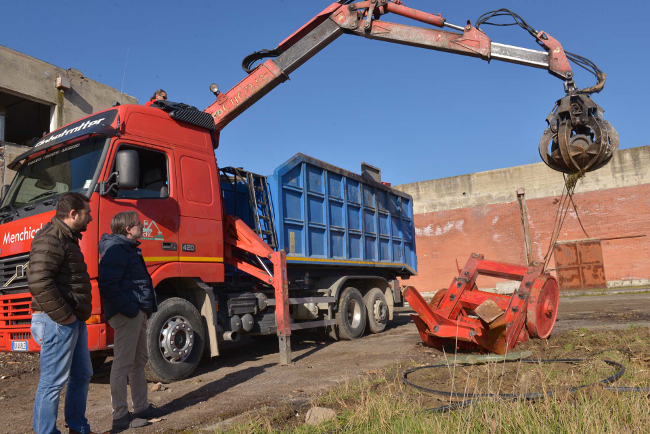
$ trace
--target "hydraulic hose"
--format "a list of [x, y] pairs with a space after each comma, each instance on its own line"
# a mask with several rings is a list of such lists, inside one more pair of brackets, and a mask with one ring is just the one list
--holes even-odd
[[[549, 359], [531, 359], [532, 352], [528, 351], [516, 352], [504, 355], [462, 355], [450, 358], [445, 362], [407, 369], [402, 374], [401, 379], [407, 385], [423, 392], [452, 398], [462, 396], [465, 400], [425, 410], [429, 412], [443, 412], [465, 407], [482, 398], [489, 398], [507, 401], [524, 400], [532, 401], [545, 397], [550, 397], [555, 395], [559, 392], [554, 390], [543, 392], [515, 393], [485, 394], [481, 393], [468, 395], [432, 389], [414, 383], [407, 378], [409, 374], [418, 371], [446, 367], [450, 365], [467, 366], [496, 362], [517, 362], [530, 364], [551, 363], [580, 363], [590, 359], [593, 355], [602, 353], [611, 350], [603, 350], [591, 354], [585, 358]], [[623, 376], [626, 370], [622, 364], [608, 359], [600, 359], [605, 363], [618, 369], [614, 374], [595, 383], [586, 385], [575, 386], [568, 389], [568, 393], [575, 393], [584, 388], [599, 384], [604, 384], [608, 385], [613, 383]], [[650, 387], [636, 387], [604, 386], [604, 390], [621, 392], [650, 393]]]

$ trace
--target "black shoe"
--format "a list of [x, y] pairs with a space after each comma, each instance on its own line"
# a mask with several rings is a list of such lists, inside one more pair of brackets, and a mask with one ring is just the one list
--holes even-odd
[[138, 428], [146, 426], [150, 424], [146, 419], [137, 418], [129, 412], [124, 416], [117, 419], [113, 419], [113, 423], [112, 430], [122, 430], [132, 428]]
[[150, 404], [148, 408], [140, 412], [133, 414], [133, 417], [138, 418], [145, 419], [149, 419], [158, 418], [163, 416], [166, 414], [162, 410], [153, 404]]

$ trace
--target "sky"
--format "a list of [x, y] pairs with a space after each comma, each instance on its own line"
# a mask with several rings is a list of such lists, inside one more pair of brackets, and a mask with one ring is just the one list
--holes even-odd
[[[382, 180], [396, 185], [539, 162], [538, 144], [555, 101], [564, 96], [562, 81], [539, 69], [370, 40], [344, 34], [292, 74], [289, 81], [283, 83], [224, 128], [216, 155], [219, 166], [236, 166], [267, 175], [298, 151], [359, 174], [362, 161], [382, 169]], [[242, 58], [254, 51], [275, 46], [330, 4], [327, 0], [167, 1], [76, 1], [3, 1], [1, 7], [0, 44], [63, 68], [75, 68], [91, 79], [102, 82], [146, 102], [158, 87], [168, 91], [168, 98], [204, 109], [215, 100], [208, 87], [213, 81], [225, 92], [247, 76], [241, 68]], [[534, 29], [547, 31], [569, 51], [588, 58], [608, 75], [604, 90], [592, 97], [605, 111], [605, 117], [620, 133], [621, 149], [650, 145], [645, 128], [648, 96], [649, 36], [645, 19], [650, 12], [649, 2], [632, 0], [550, 1], [540, 2], [503, 0], [446, 1], [408, 0], [406, 6], [441, 15], [450, 23], [462, 25], [489, 11], [505, 7], [521, 15]], [[540, 50], [531, 36], [519, 27], [485, 26], [481, 28], [495, 42]], [[594, 76], [572, 64], [579, 88], [595, 84]], [[388, 13], [382, 20], [427, 27]]]

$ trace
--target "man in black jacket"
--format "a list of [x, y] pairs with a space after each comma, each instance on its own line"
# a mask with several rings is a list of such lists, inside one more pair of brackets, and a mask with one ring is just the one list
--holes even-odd
[[33, 429], [38, 434], [59, 434], [56, 424], [60, 396], [63, 386], [67, 384], [65, 404], [65, 420], [71, 434], [90, 434], [90, 427], [85, 416], [87, 397], [90, 379], [93, 373], [88, 346], [88, 335], [85, 321], [89, 319], [92, 309], [91, 283], [79, 241], [92, 218], [88, 198], [80, 193], [66, 193], [59, 198], [56, 209], [56, 216], [37, 233], [31, 245], [29, 266], [27, 275], [29, 290], [33, 297], [31, 330], [33, 339], [41, 346], [40, 363], [40, 378], [35, 400], [33, 416]]
[[[136, 211], [125, 211], [115, 215], [111, 222], [111, 234], [103, 234], [99, 244], [99, 251], [101, 258], [99, 268], [99, 287], [107, 320], [114, 331], [114, 357], [110, 377], [110, 384], [113, 413], [113, 429], [135, 428], [147, 425], [147, 419], [158, 416], [158, 410], [147, 401], [147, 385], [144, 368], [148, 360], [146, 334], [148, 317], [158, 309], [152, 282], [139, 247], [143, 226]], [[133, 405], [133, 414], [128, 411], [127, 394], [127, 379], [130, 386]]]

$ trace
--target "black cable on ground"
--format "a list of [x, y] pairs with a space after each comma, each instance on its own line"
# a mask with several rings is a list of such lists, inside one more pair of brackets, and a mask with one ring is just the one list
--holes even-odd
[[[516, 393], [482, 394], [484, 393], [468, 395], [437, 390], [418, 385], [407, 379], [408, 375], [416, 371], [448, 367], [448, 362], [440, 363], [407, 369], [402, 373], [401, 380], [407, 385], [423, 392], [445, 396], [452, 398], [457, 397], [467, 398], [461, 401], [425, 410], [429, 412], [443, 412], [465, 407], [481, 399], [489, 398], [506, 401], [526, 400], [533, 401], [545, 397], [550, 397], [555, 395], [559, 392], [555, 390], [544, 392]], [[620, 363], [606, 359], [600, 359], [605, 363], [618, 369], [613, 375], [596, 383], [572, 387], [566, 390], [570, 393], [575, 393], [582, 389], [599, 384], [612, 384], [624, 375], [626, 368]], [[590, 360], [590, 356], [580, 359], [505, 359], [497, 363], [514, 362], [533, 364], [548, 363], [579, 363]], [[620, 392], [650, 393], [650, 387], [637, 387], [605, 386], [604, 390]], [[489, 361], [480, 361], [481, 356], [477, 356], [478, 361], [473, 363], [456, 363], [457, 366], [468, 366], [485, 363]], [[611, 350], [603, 350], [593, 354], [597, 354]]]

